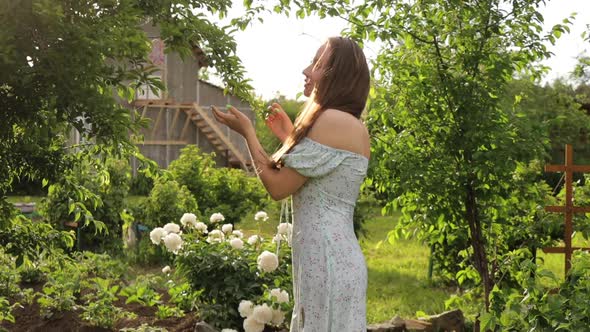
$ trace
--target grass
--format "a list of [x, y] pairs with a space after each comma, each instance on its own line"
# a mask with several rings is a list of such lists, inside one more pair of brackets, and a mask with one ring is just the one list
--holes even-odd
[[[565, 261], [564, 254], [546, 254], [541, 250], [537, 250], [537, 265], [552, 272], [556, 275], [559, 280], [564, 280]], [[590, 247], [590, 240], [584, 239], [581, 233], [576, 233], [572, 240], [572, 247], [582, 247], [586, 248]], [[562, 242], [558, 244], [557, 243], [556, 247], [564, 247], [564, 243]], [[546, 285], [549, 286], [557, 286], [555, 285]]]
[[444, 311], [444, 301], [450, 297], [451, 292], [438, 286], [428, 279], [427, 273], [428, 269], [429, 251], [427, 246], [414, 240], [399, 240], [392, 244], [385, 241], [387, 232], [392, 229], [398, 216], [378, 217], [369, 218], [364, 225], [367, 231], [365, 236], [361, 237], [360, 241], [367, 263], [369, 278], [367, 296], [367, 319], [369, 323], [381, 322], [389, 320], [397, 315], [404, 317], [415, 317], [418, 311], [422, 311], [428, 314], [440, 313]]
[[34, 203], [39, 204], [43, 196], [8, 196], [7, 198], [7, 202], [12, 203]]
[[[368, 270], [367, 313], [367, 319], [369, 323], [375, 323], [387, 321], [398, 315], [402, 317], [415, 317], [418, 310], [432, 315], [444, 311], [444, 302], [453, 293], [428, 280], [427, 274], [428, 268], [429, 250], [427, 246], [416, 241], [410, 240], [401, 240], [391, 244], [385, 241], [387, 233], [395, 224], [398, 216], [390, 216], [384, 217], [376, 215], [365, 221], [366, 234], [359, 239], [366, 259]], [[270, 218], [265, 222], [255, 223], [253, 216], [245, 216], [236, 228], [241, 230], [247, 235], [259, 233], [264, 237], [272, 237], [276, 231], [280, 209], [280, 204], [273, 204], [267, 211]]]

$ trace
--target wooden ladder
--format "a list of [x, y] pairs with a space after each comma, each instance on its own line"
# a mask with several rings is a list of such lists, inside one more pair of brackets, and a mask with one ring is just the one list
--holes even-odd
[[217, 150], [223, 153], [228, 153], [229, 163], [235, 165], [239, 165], [244, 170], [249, 173], [253, 172], [252, 166], [248, 156], [247, 158], [230, 139], [218, 124], [216, 120], [204, 110], [196, 103], [192, 103], [190, 104], [182, 104], [182, 108], [187, 115], [198, 128], [207, 138]]

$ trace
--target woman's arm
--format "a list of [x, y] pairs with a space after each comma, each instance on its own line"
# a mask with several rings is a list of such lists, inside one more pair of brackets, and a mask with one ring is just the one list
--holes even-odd
[[280, 200], [294, 193], [306, 182], [307, 178], [297, 172], [293, 169], [286, 167], [279, 169], [272, 167], [268, 154], [265, 152], [256, 135], [255, 130], [250, 120], [242, 113], [233, 107], [229, 107], [229, 113], [225, 113], [212, 106], [213, 113], [217, 121], [226, 125], [243, 136], [246, 140], [251, 153], [255, 169], [267, 191], [274, 200]]
[[270, 158], [264, 150], [258, 139], [254, 130], [250, 130], [245, 137], [249, 148], [252, 154], [255, 169], [267, 191], [274, 200], [280, 200], [294, 193], [306, 182], [307, 178], [297, 172], [293, 169], [286, 167], [279, 169], [274, 168], [270, 162]]

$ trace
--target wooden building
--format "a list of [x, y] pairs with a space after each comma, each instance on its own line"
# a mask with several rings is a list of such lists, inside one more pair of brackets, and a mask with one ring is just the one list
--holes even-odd
[[[223, 89], [198, 78], [199, 69], [207, 64], [201, 49], [195, 48], [193, 55], [182, 60], [178, 54], [164, 54], [164, 45], [157, 28], [149, 24], [143, 27], [152, 43], [152, 50], [149, 61], [161, 69], [155, 74], [160, 76], [166, 88], [159, 96], [147, 91], [137, 94], [134, 102], [129, 106], [137, 109], [141, 115], [151, 119], [150, 127], [143, 130], [144, 141], [138, 144], [143, 155], [157, 162], [160, 167], [165, 168], [178, 157], [182, 148], [190, 144], [195, 144], [205, 153], [215, 152], [216, 156], [215, 160], [219, 166], [241, 168], [248, 171], [250, 166], [248, 151], [244, 139], [226, 126], [218, 124], [210, 110], [210, 104], [224, 110], [227, 104], [232, 105], [247, 115], [251, 120], [255, 121], [255, 115], [249, 104], [233, 96], [223, 94]], [[136, 161], [132, 159], [132, 168], [136, 170]]]

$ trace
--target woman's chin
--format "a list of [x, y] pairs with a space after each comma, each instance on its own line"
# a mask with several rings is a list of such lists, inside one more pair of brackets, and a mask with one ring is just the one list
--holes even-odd
[[310, 97], [311, 95], [312, 89], [310, 88], [306, 88], [308, 87], [304, 88], [303, 95], [306, 97]]

